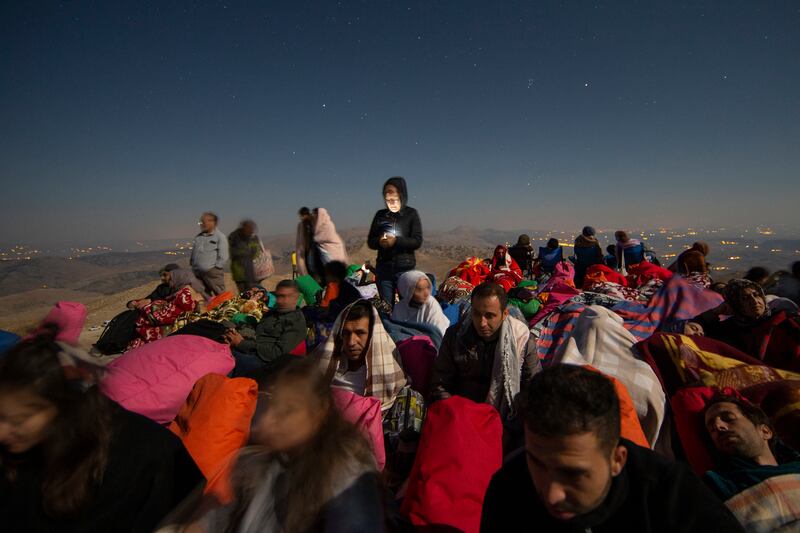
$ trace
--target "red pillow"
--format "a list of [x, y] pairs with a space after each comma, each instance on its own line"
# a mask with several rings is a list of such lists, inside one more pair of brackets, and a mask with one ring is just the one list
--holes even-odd
[[[709, 447], [711, 443], [705, 427], [704, 413], [707, 402], [719, 391], [708, 387], [688, 387], [678, 390], [670, 399], [675, 427], [689, 464], [697, 475], [702, 475], [713, 468], [713, 459]], [[725, 388], [722, 393], [741, 397], [735, 389]]]

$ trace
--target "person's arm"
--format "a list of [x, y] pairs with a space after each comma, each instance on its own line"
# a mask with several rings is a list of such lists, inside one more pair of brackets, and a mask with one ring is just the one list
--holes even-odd
[[408, 235], [397, 236], [395, 246], [396, 249], [406, 251], [413, 251], [418, 249], [421, 247], [423, 240], [423, 234], [421, 222], [418, 212], [414, 209], [410, 221]]
[[223, 270], [229, 259], [228, 243], [227, 239], [223, 233], [219, 232], [219, 240], [217, 250], [217, 259], [214, 266]]
[[192, 270], [196, 270], [197, 259], [198, 249], [198, 237], [195, 237], [193, 241], [192, 251], [190, 257], [190, 267]]
[[458, 347], [457, 336], [458, 328], [458, 324], [450, 327], [445, 334], [442, 344], [433, 366], [429, 380], [429, 388], [432, 401], [443, 400], [450, 397], [455, 387], [457, 376], [457, 368], [454, 361], [454, 356]]
[[692, 472], [686, 466], [676, 465], [668, 499], [666, 513], [661, 517], [673, 522], [664, 529], [671, 531], [707, 531], [712, 530], [736, 533], [744, 533], [743, 527], [721, 500]]
[[383, 235], [379, 221], [379, 212], [374, 215], [369, 232], [367, 242], [369, 248], [373, 250], [378, 250], [380, 247], [380, 240]]
[[[239, 344], [238, 349], [252, 353], [254, 352], [259, 358], [266, 362], [271, 362], [295, 349], [299, 344], [305, 340], [307, 332], [303, 321], [299, 320], [300, 316], [283, 323], [271, 331], [266, 331], [262, 330], [257, 332], [255, 341], [244, 340]], [[252, 347], [250, 343], [254, 343]]]

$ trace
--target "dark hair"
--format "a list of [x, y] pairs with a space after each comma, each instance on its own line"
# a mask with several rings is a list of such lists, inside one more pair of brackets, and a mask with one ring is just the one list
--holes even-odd
[[609, 254], [614, 255], [616, 251], [616, 246], [613, 244], [611, 244], [606, 247], [606, 252]]
[[596, 229], [590, 226], [584, 226], [582, 230], [582, 235], [586, 236], [584, 237], [589, 237], [597, 235], [596, 234]]
[[566, 364], [558, 364], [542, 371], [532, 378], [527, 388], [523, 391], [520, 408], [525, 425], [532, 433], [548, 437], [559, 437], [588, 432], [593, 433], [603, 447], [609, 451], [620, 442], [620, 411], [619, 400], [612, 382], [600, 373], [577, 366]]
[[373, 309], [373, 305], [367, 300], [362, 300], [357, 301], [350, 306], [346, 312], [343, 322], [359, 320], [365, 318], [370, 318], [370, 326], [372, 326], [372, 322], [374, 318]]
[[275, 290], [284, 289], [290, 289], [300, 293], [300, 288], [296, 281], [289, 279], [284, 279], [279, 281], [277, 285]]
[[618, 241], [622, 242], [626, 242], [630, 239], [626, 231], [622, 230], [617, 230], [615, 233], [615, 239]]
[[179, 269], [181, 267], [177, 264], [175, 263], [171, 263], [166, 265], [159, 270], [159, 274], [166, 272], [171, 272], [171, 271]]
[[746, 273], [743, 278], [744, 279], [758, 283], [769, 277], [770, 273], [767, 269], [763, 267], [758, 266], [749, 269]]
[[[73, 517], [86, 508], [102, 480], [107, 465], [111, 426], [111, 402], [93, 386], [84, 392], [69, 382], [58, 359], [61, 348], [54, 342], [56, 328], [47, 328], [35, 337], [20, 343], [10, 350], [0, 363], [0, 391], [11, 393], [27, 390], [53, 404], [58, 409], [48, 436], [40, 445], [41, 451], [43, 479], [41, 488], [42, 506], [47, 515], [56, 519]], [[0, 449], [0, 463], [8, 476], [13, 476], [15, 469], [4, 449]]]
[[292, 359], [268, 381], [272, 386], [303, 381], [308, 382], [309, 399], [319, 411], [325, 413], [323, 420], [316, 433], [302, 449], [287, 460], [254, 447], [243, 450], [231, 477], [235, 500], [226, 532], [237, 531], [251, 502], [264, 482], [264, 475], [270, 465], [279, 460], [283, 464], [287, 490], [284, 500], [288, 503], [282, 523], [284, 532], [307, 531], [312, 528], [324, 506], [334, 497], [333, 490], [335, 480], [346, 472], [349, 461], [355, 461], [361, 464], [375, 464], [375, 458], [368, 442], [357, 428], [344, 420], [334, 404], [330, 385], [320, 370], [318, 360], [309, 357]]
[[347, 276], [347, 272], [348, 268], [346, 264], [340, 261], [331, 261], [324, 266], [324, 270], [325, 274], [340, 282], [344, 281]]
[[796, 277], [800, 277], [800, 261], [795, 261], [791, 266], [791, 270], [792, 274]]
[[550, 238], [547, 242], [546, 247], [550, 249], [556, 249], [559, 247], [559, 243], [558, 239], [554, 238]]
[[305, 216], [310, 215], [310, 211], [308, 207], [301, 207], [298, 212], [298, 215], [301, 216]]
[[215, 224], [219, 223], [218, 222], [218, 217], [215, 213], [211, 212], [204, 212], [201, 216], [201, 218], [207, 216], [212, 218]]
[[470, 301], [473, 302], [478, 299], [495, 297], [499, 300], [501, 309], [503, 311], [507, 308], [508, 298], [506, 293], [502, 286], [492, 282], [487, 281], [480, 284], [472, 290]]
[[[730, 403], [736, 405], [744, 417], [746, 418], [756, 426], [765, 425], [773, 430], [770, 419], [760, 407], [747, 401], [732, 395], [726, 394], [721, 391], [717, 391], [711, 399], [707, 403], [704, 410], [704, 415], [714, 405], [721, 403]], [[770, 439], [770, 444], [773, 442]]]
[[716, 281], [718, 282], [713, 282], [710, 286], [710, 290], [711, 290], [720, 294], [723, 294], [726, 286], [726, 282]]

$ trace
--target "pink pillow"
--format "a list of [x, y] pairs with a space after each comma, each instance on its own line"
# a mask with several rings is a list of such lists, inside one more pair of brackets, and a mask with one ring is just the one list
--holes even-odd
[[386, 460], [382, 424], [381, 403], [379, 399], [374, 397], [364, 397], [349, 391], [333, 387], [332, 391], [334, 401], [343, 418], [347, 421], [357, 426], [369, 441], [375, 454], [378, 469], [383, 470]]
[[77, 302], [63, 301], [59, 301], [53, 307], [42, 321], [42, 325], [49, 324], [53, 324], [57, 326], [60, 331], [55, 340], [74, 345], [78, 343], [79, 338], [87, 317], [87, 308], [82, 304]]
[[235, 365], [229, 346], [203, 337], [191, 335], [178, 335], [163, 338], [127, 352], [106, 366], [108, 373], [100, 385], [100, 390], [110, 398], [129, 410], [140, 414], [162, 424], [167, 424], [173, 420], [185, 402], [196, 382], [205, 375], [214, 373], [228, 375]]

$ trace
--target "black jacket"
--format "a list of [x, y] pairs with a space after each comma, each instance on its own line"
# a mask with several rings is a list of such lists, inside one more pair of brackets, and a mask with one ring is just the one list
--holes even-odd
[[539, 500], [528, 470], [524, 451], [508, 461], [492, 479], [486, 494], [481, 521], [481, 533], [502, 532], [507, 533], [531, 531], [597, 533], [630, 531], [639, 533], [660, 532], [668, 533], [717, 531], [728, 533], [744, 532], [743, 528], [721, 501], [685, 466], [674, 463], [648, 449], [643, 448], [623, 439], [622, 443], [628, 450], [628, 458], [622, 473], [613, 479], [610, 491], [600, 507], [589, 513], [564, 522], [552, 518]]
[[256, 335], [254, 340], [246, 339], [237, 346], [238, 351], [256, 355], [266, 363], [273, 362], [278, 358], [291, 352], [305, 340], [307, 334], [305, 317], [301, 311], [297, 309], [283, 313], [274, 308], [266, 313], [256, 328]]
[[[111, 435], [107, 465], [102, 481], [85, 509], [74, 519], [52, 518], [46, 515], [42, 507], [41, 488], [44, 475], [40, 461], [29, 460], [19, 463], [14, 483], [8, 480], [6, 471], [0, 465], [0, 529], [7, 532], [90, 533], [148, 533], [203, 480], [202, 475], [178, 438], [165, 428], [142, 416], [128, 411], [115, 404], [112, 406]], [[31, 459], [36, 452], [32, 451], [25, 456]]]
[[[414, 269], [416, 265], [416, 261], [414, 251], [421, 247], [423, 240], [422, 226], [418, 212], [414, 208], [407, 206], [407, 190], [405, 180], [401, 178], [393, 178], [386, 182], [395, 186], [400, 192], [402, 206], [399, 212], [393, 213], [388, 209], [379, 210], [373, 218], [368, 237], [368, 246], [374, 250], [378, 250], [376, 267], [390, 268], [392, 272], [402, 272]], [[392, 248], [384, 249], [380, 247], [380, 241], [385, 232], [395, 234], [397, 240]]]

